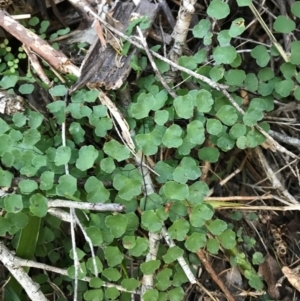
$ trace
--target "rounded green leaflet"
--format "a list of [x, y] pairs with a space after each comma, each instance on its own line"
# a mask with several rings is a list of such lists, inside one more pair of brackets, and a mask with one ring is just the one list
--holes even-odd
[[192, 252], [196, 252], [201, 248], [203, 248], [206, 244], [206, 235], [203, 233], [193, 232], [192, 235], [187, 238], [185, 242], [185, 246], [187, 249], [188, 250]]
[[7, 152], [11, 152], [11, 150], [14, 144], [14, 142], [10, 136], [5, 134], [4, 134], [0, 136], [0, 142], [1, 140], [0, 147], [0, 154], [2, 157], [4, 153]]
[[[79, 260], [83, 259], [86, 254], [85, 252], [80, 249], [76, 247], [76, 252], [78, 259]], [[69, 252], [69, 254], [70, 258], [74, 260], [74, 255], [73, 250], [72, 248]]]
[[210, 253], [215, 254], [217, 254], [219, 250], [220, 246], [219, 242], [215, 239], [214, 238], [210, 238], [209, 240], [208, 238], [207, 245], [207, 249]]
[[205, 141], [205, 137], [204, 126], [202, 122], [198, 120], [194, 120], [188, 124], [187, 129], [187, 137], [191, 143], [200, 145]]
[[245, 80], [244, 79], [244, 83], [245, 89], [251, 92], [253, 92], [257, 91], [258, 87], [258, 80], [255, 74], [251, 73], [248, 73]]
[[121, 174], [118, 174], [114, 177], [113, 182], [113, 187], [118, 190], [118, 196], [123, 199], [128, 201], [130, 200], [141, 193], [141, 188], [142, 182], [138, 179], [131, 179], [126, 177]]
[[84, 140], [84, 136], [85, 132], [79, 123], [75, 122], [72, 122], [69, 128], [69, 131], [73, 138], [75, 143], [78, 144], [82, 143]]
[[184, 157], [181, 161], [180, 163], [175, 169], [173, 173], [173, 179], [178, 182], [184, 184], [189, 180], [195, 180], [201, 175], [201, 171], [194, 159], [190, 157]]
[[176, 124], [172, 124], [166, 131], [162, 138], [162, 142], [166, 147], [171, 148], [175, 148], [179, 147], [182, 143], [183, 141], [181, 137], [182, 133], [182, 130], [180, 126]]
[[236, 235], [234, 231], [229, 229], [227, 229], [219, 235], [218, 236], [219, 239], [221, 243], [225, 249], [229, 249], [233, 248], [236, 244]]
[[161, 230], [162, 226], [162, 222], [154, 211], [155, 210], [147, 210], [142, 213], [141, 220], [142, 226], [146, 229], [151, 232], [156, 232]]
[[225, 78], [227, 82], [228, 85], [235, 86], [241, 86], [243, 82], [246, 78], [246, 75], [244, 71], [242, 70], [234, 70], [232, 69], [225, 73]]
[[159, 292], [155, 289], [148, 289], [143, 295], [143, 300], [146, 301], [155, 301], [159, 300]]
[[23, 204], [22, 195], [14, 194], [13, 194], [6, 196], [4, 199], [4, 207], [6, 211], [12, 213], [16, 213], [20, 212], [23, 208]]
[[129, 255], [131, 256], [138, 257], [142, 255], [148, 248], [148, 240], [146, 238], [142, 237], [137, 237], [136, 241], [136, 245], [131, 249], [129, 251]]
[[87, 146], [84, 146], [80, 148], [79, 153], [79, 157], [76, 162], [76, 166], [79, 170], [84, 171], [90, 168], [92, 168], [99, 154], [95, 147], [91, 145]]
[[[86, 265], [87, 269], [91, 271], [91, 273], [92, 273], [97, 276], [96, 273], [94, 265], [94, 261], [92, 257], [91, 257], [87, 259]], [[100, 273], [101, 273], [103, 269], [103, 266], [101, 261], [97, 255], [95, 258], [96, 266], [99, 274]]]
[[291, 12], [297, 17], [300, 18], [300, 1], [296, 1], [292, 4], [291, 8]]
[[299, 65], [300, 63], [300, 41], [293, 41], [291, 44], [291, 52], [290, 61], [292, 64]]
[[103, 149], [104, 152], [109, 156], [110, 156], [115, 159], [119, 162], [129, 158], [130, 156], [130, 150], [125, 146], [121, 144], [117, 141], [116, 140], [112, 140], [110, 141], [105, 143]]
[[155, 171], [159, 176], [156, 177], [156, 181], [157, 181], [160, 183], [164, 183], [168, 180], [172, 180], [173, 179], [173, 175], [172, 174], [174, 170], [174, 167], [162, 161], [158, 161], [156, 164], [154, 169]]
[[256, 59], [256, 63], [261, 67], [265, 67], [269, 62], [270, 60], [270, 56], [265, 46], [261, 45], [259, 45], [255, 47], [251, 50], [251, 56]]
[[107, 268], [103, 270], [102, 275], [110, 281], [118, 281], [121, 277], [122, 276], [119, 271], [115, 268]]
[[67, 92], [67, 87], [63, 85], [57, 85], [55, 86], [49, 90], [49, 92], [53, 97], [60, 96], [65, 96]]
[[128, 222], [127, 217], [121, 214], [117, 214], [115, 215], [111, 215], [106, 217], [105, 222], [106, 225], [109, 229], [113, 237], [118, 238], [122, 236], [125, 232], [127, 227]]
[[101, 246], [101, 245], [103, 242], [103, 238], [101, 230], [97, 227], [95, 226], [91, 226], [85, 229], [85, 230], [87, 234], [91, 240], [93, 246]]
[[115, 287], [109, 287], [105, 289], [105, 297], [111, 300], [117, 300], [120, 295], [120, 291]]
[[205, 50], [206, 49], [200, 49], [197, 53], [193, 54], [195, 55], [193, 56], [197, 63], [197, 64], [201, 64], [202, 63], [206, 60], [207, 54]]
[[[83, 279], [86, 275], [86, 267], [85, 263], [80, 263], [80, 265], [78, 269], [78, 279]], [[67, 273], [70, 278], [75, 279], [75, 268], [76, 267], [72, 266], [67, 269]]]
[[225, 64], [232, 64], [235, 59], [237, 55], [236, 49], [232, 46], [218, 46], [214, 48], [213, 53], [213, 57], [217, 65]]
[[195, 26], [194, 27], [192, 31], [195, 38], [204, 38], [205, 36], [209, 31], [211, 26], [211, 22], [207, 19], [203, 19]]
[[129, 109], [133, 117], [137, 119], [141, 119], [146, 117], [148, 116], [150, 111], [153, 107], [155, 100], [154, 96], [148, 93], [148, 94], [143, 93], [139, 95], [139, 96], [136, 103], [132, 103]]
[[112, 129], [113, 125], [111, 119], [110, 119], [106, 117], [104, 118], [99, 118], [101, 119], [97, 121], [96, 124], [95, 132], [96, 136], [101, 137], [105, 137], [105, 134], [106, 136], [108, 130]]
[[166, 198], [176, 200], [183, 200], [187, 198], [189, 194], [188, 185], [184, 184], [177, 183], [174, 181], [169, 181], [165, 183], [163, 187], [163, 191], [166, 197]]
[[21, 94], [27, 95], [32, 93], [34, 89], [34, 85], [32, 84], [24, 84], [20, 85], [19, 89], [18, 89]]
[[194, 57], [188, 56], [184, 56], [184, 55], [179, 58], [178, 63], [179, 65], [188, 69], [193, 70], [197, 68], [197, 61]]
[[224, 105], [217, 111], [216, 116], [226, 125], [231, 126], [235, 124], [238, 118], [238, 116], [234, 107], [230, 105]]
[[212, 0], [209, 5], [207, 9], [207, 14], [211, 17], [217, 19], [217, 20], [225, 18], [229, 15], [230, 11], [230, 8], [228, 4], [227, 3], [220, 0]]
[[42, 194], [38, 193], [33, 195], [32, 195], [30, 199], [30, 204], [29, 208], [31, 213], [36, 216], [41, 217], [42, 217], [46, 216], [48, 208], [48, 203], [47, 198], [45, 198]]
[[263, 114], [262, 110], [258, 108], [254, 108], [250, 107], [251, 108], [248, 108], [243, 117], [243, 122], [244, 120], [245, 125], [249, 126], [253, 126], [254, 125], [260, 120], [263, 118]]
[[160, 260], [151, 260], [146, 262], [145, 262], [140, 265], [140, 268], [142, 272], [144, 275], [148, 275], [152, 274], [158, 269], [161, 264]]
[[192, 117], [193, 115], [193, 101], [192, 97], [188, 94], [183, 96], [178, 96], [178, 97], [174, 99], [174, 105], [176, 112], [177, 115], [181, 118], [188, 119]]
[[165, 205], [164, 211], [166, 211], [166, 209], [169, 209], [169, 217], [172, 222], [173, 222], [186, 216], [187, 214], [187, 207], [181, 202], [173, 202], [175, 203], [170, 202]]
[[168, 296], [170, 301], [180, 301], [184, 300], [184, 296], [185, 294], [184, 290], [180, 287], [175, 287], [177, 288], [174, 288], [168, 291]]
[[258, 265], [264, 262], [265, 259], [264, 258], [263, 254], [260, 252], [255, 252], [252, 256], [252, 262], [254, 265]]
[[217, 82], [224, 77], [225, 70], [223, 66], [215, 66], [210, 70], [209, 74], [210, 78], [214, 81]]
[[89, 283], [89, 286], [93, 288], [98, 288], [102, 287], [103, 283], [103, 282], [100, 278], [95, 277], [91, 278], [91, 279]]
[[217, 39], [220, 45], [220, 46], [224, 47], [225, 46], [229, 46], [230, 44], [231, 38], [229, 34], [229, 30], [221, 30], [218, 34]]
[[38, 128], [42, 123], [44, 119], [44, 116], [41, 114], [37, 112], [31, 111], [30, 111], [28, 119], [28, 125], [32, 128]]
[[37, 129], [33, 128], [32, 128], [24, 132], [23, 139], [23, 143], [27, 145], [31, 146], [35, 145], [39, 140], [40, 142], [41, 136], [40, 132]]
[[161, 126], [165, 124], [168, 121], [169, 117], [169, 112], [165, 110], [158, 110], [160, 111], [156, 111], [155, 114], [154, 119], [157, 124]]
[[177, 240], [177, 241], [181, 241], [185, 240], [185, 238], [190, 228], [190, 225], [188, 221], [184, 219], [180, 219], [175, 221], [174, 221], [171, 227], [169, 227], [168, 232], [171, 238]]
[[169, 264], [175, 261], [180, 257], [183, 256], [184, 251], [180, 248], [178, 246], [174, 246], [174, 247], [169, 248], [166, 254], [162, 256], [165, 263], [168, 264]]
[[296, 100], [300, 100], [300, 87], [298, 86], [296, 86], [296, 87], [293, 94]]
[[111, 173], [115, 170], [116, 166], [113, 159], [111, 157], [107, 157], [107, 158], [102, 159], [100, 163], [100, 165], [101, 169], [107, 173]]
[[40, 21], [38, 17], [34, 16], [36, 17], [32, 17], [28, 22], [28, 24], [32, 26], [37, 26], [35, 25], [39, 24]]
[[255, 272], [251, 270], [245, 270], [245, 277], [249, 280], [249, 284], [250, 286], [258, 291], [262, 290], [264, 286], [264, 284], [261, 279], [256, 272]]
[[16, 84], [19, 78], [18, 76], [12, 75], [6, 75], [4, 76], [3, 76], [0, 82], [0, 86], [4, 89], [6, 89], [13, 88]]
[[262, 68], [258, 73], [258, 78], [262, 81], [268, 81], [272, 79], [275, 75], [273, 71], [270, 67], [264, 67], [266, 68]]
[[[163, 74], [168, 71], [169, 71], [170, 67], [171, 66], [167, 63], [157, 58], [154, 58], [154, 60], [158, 69], [161, 74]], [[144, 66], [142, 66], [142, 70], [144, 70], [145, 69], [147, 65], [147, 61], [145, 60], [143, 60], [142, 63], [144, 63]]]
[[205, 221], [209, 220], [213, 217], [214, 213], [213, 209], [209, 206], [203, 203], [194, 207], [189, 217], [190, 218], [190, 222], [193, 227], [200, 227], [204, 225], [205, 223]]
[[1, 236], [5, 236], [7, 231], [8, 232], [9, 232], [12, 226], [11, 225], [11, 224], [7, 218], [0, 216], [0, 234]]
[[14, 163], [15, 159], [15, 156], [13, 154], [9, 152], [5, 152], [2, 157], [1, 160], [2, 164], [7, 167], [12, 167]]
[[[11, 127], [0, 117], [0, 135], [1, 135], [8, 131], [8, 129], [9, 131]], [[24, 116], [25, 119], [25, 121], [24, 125], [26, 122], [26, 117], [21, 113], [15, 113], [13, 116], [13, 120], [14, 122], [14, 118], [17, 114], [21, 114], [22, 118], [21, 116], [22, 120]], [[21, 124], [20, 128], [22, 126]]]
[[280, 96], [284, 97], [288, 97], [293, 89], [294, 89], [294, 84], [293, 80], [289, 79], [288, 79], [281, 81], [275, 84], [275, 90]]
[[194, 104], [199, 112], [207, 113], [211, 110], [212, 106], [214, 103], [214, 101], [210, 92], [204, 89], [200, 89], [199, 91], [192, 90], [189, 94], [193, 96]]
[[212, 135], [217, 135], [221, 133], [223, 129], [222, 123], [219, 120], [215, 119], [207, 119], [206, 126], [207, 132]]
[[217, 145], [221, 150], [225, 152], [230, 150], [234, 147], [235, 141], [235, 140], [230, 137], [227, 133], [224, 133], [222, 136], [217, 139]]
[[207, 227], [210, 232], [214, 235], [219, 235], [223, 233], [227, 228], [227, 223], [219, 219], [215, 219], [215, 220], [208, 222], [208, 223]]
[[237, 0], [237, 3], [239, 7], [248, 6], [252, 4], [252, 0]]
[[188, 200], [192, 205], [196, 205], [202, 203], [204, 198], [205, 197], [207, 196], [209, 192], [209, 188], [207, 184], [206, 183], [201, 181], [198, 181], [189, 186], [189, 193]]
[[290, 63], [284, 63], [280, 65], [280, 69], [282, 73], [286, 79], [289, 79], [295, 75], [296, 71], [296, 66]]
[[124, 236], [122, 240], [122, 245], [123, 243], [124, 248], [129, 250], [134, 248], [136, 245], [136, 241], [135, 236], [131, 236], [125, 235], [127, 236]]
[[120, 251], [118, 247], [111, 246], [107, 246], [104, 251], [104, 253], [105, 259], [106, 259], [109, 266], [112, 267], [119, 265], [123, 261], [124, 257], [124, 256]]
[[[90, 189], [89, 188], [88, 193], [86, 197], [86, 201], [92, 203], [106, 203], [110, 196], [110, 190], [107, 189], [102, 182], [97, 179], [95, 181], [91, 181], [96, 184]], [[89, 181], [92, 177], [91, 177], [87, 180]], [[121, 203], [119, 200], [118, 201]]]
[[229, 35], [234, 38], [240, 35], [244, 32], [245, 28], [245, 20], [243, 18], [239, 18], [235, 20], [231, 23], [231, 26], [229, 30]]
[[43, 190], [50, 190], [53, 186], [54, 181], [54, 177], [55, 173], [54, 172], [46, 171], [42, 173], [40, 179], [40, 189]]
[[281, 15], [279, 16], [278, 16], [273, 24], [273, 26], [274, 30], [280, 33], [289, 33], [295, 30], [296, 26], [296, 23], [288, 17]]
[[[166, 291], [172, 284], [172, 281], [169, 279], [171, 275], [170, 276], [166, 273], [163, 272], [170, 270], [172, 275], [172, 271], [169, 269], [165, 269], [163, 270], [157, 274], [156, 279], [156, 284], [155, 284], [157, 289], [162, 292], [162, 291]], [[164, 274], [166, 275], [161, 276], [159, 275]], [[166, 297], [165, 301], [167, 299], [167, 295]]]
[[[28, 219], [29, 221], [28, 215], [22, 212], [15, 213], [17, 212], [11, 213], [7, 212], [5, 216], [5, 219], [14, 227], [18, 228], [19, 229], [23, 229], [28, 223]], [[0, 225], [1, 228], [3, 226], [1, 225]]]
[[20, 189], [22, 194], [28, 194], [32, 192], [38, 188], [38, 185], [36, 181], [28, 179], [24, 180], [21, 180], [18, 184], [18, 185]]
[[149, 133], [145, 134], [139, 134], [135, 137], [138, 147], [140, 147], [145, 155], [153, 155], [157, 153], [158, 147], [159, 144], [154, 143], [152, 133]]
[[77, 180], [71, 175], [61, 175], [58, 181], [59, 183], [56, 188], [56, 191], [58, 195], [63, 196], [68, 195], [72, 195], [76, 192], [77, 188]]
[[57, 148], [55, 157], [54, 161], [56, 166], [64, 165], [68, 163], [71, 157], [71, 148], [66, 146], [61, 146]]
[[214, 163], [218, 161], [220, 153], [218, 149], [214, 147], [202, 147], [198, 152], [198, 156], [201, 160], [210, 162]]
[[102, 289], [92, 289], [94, 290], [89, 290], [85, 292], [84, 293], [84, 300], [87, 301], [102, 301], [103, 299], [103, 293]]
[[237, 139], [241, 136], [245, 135], [246, 131], [247, 128], [246, 128], [245, 124], [241, 123], [235, 123], [237, 124], [233, 125], [229, 132], [230, 137], [234, 138], [232, 139]]
[[97, 105], [93, 106], [93, 111], [96, 117], [100, 118], [101, 117], [106, 117], [107, 115], [107, 107], [103, 105]]
[[129, 291], [133, 291], [137, 289], [139, 287], [140, 283], [137, 279], [133, 278], [126, 278], [128, 279], [123, 279], [121, 282], [121, 286], [127, 290]]

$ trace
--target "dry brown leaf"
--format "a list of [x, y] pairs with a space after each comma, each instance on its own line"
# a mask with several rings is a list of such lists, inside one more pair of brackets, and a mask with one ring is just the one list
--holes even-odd
[[283, 268], [282, 266], [282, 271], [284, 275], [285, 275], [287, 279], [294, 288], [300, 292], [300, 275], [296, 273], [292, 270], [286, 266], [284, 266]]
[[280, 293], [278, 288], [276, 285], [277, 281], [280, 277], [282, 273], [281, 272], [278, 262], [268, 253], [265, 257], [265, 261], [259, 266], [258, 274], [264, 279], [267, 284], [268, 288], [268, 292], [271, 298], [276, 299], [276, 300], [280, 299]]

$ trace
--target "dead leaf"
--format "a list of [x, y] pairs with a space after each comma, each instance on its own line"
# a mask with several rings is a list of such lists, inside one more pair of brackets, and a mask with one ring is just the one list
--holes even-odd
[[261, 264], [259, 266], [258, 274], [262, 277], [267, 284], [268, 288], [268, 293], [270, 297], [277, 300], [280, 299], [280, 293], [278, 288], [276, 285], [277, 281], [281, 276], [282, 275], [281, 270], [277, 261], [268, 253], [265, 257], [265, 261]]
[[282, 266], [282, 271], [284, 275], [285, 275], [287, 279], [294, 288], [300, 292], [300, 275], [296, 273], [292, 270], [286, 266], [284, 266], [283, 268]]

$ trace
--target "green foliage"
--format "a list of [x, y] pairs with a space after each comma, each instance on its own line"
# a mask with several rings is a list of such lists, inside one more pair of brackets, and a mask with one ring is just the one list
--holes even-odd
[[[203, 200], [209, 193], [210, 188], [201, 178], [201, 168], [207, 161], [213, 165], [223, 159], [225, 153], [235, 148], [242, 149], [253, 148], [265, 142], [265, 137], [254, 127], [258, 125], [268, 132], [269, 125], [262, 121], [266, 113], [274, 109], [273, 98], [285, 102], [290, 96], [300, 99], [300, 76], [296, 69], [300, 62], [300, 41], [291, 42], [290, 62], [283, 62], [277, 71], [272, 70], [270, 62], [278, 53], [262, 45], [254, 46], [248, 57], [258, 69], [257, 74], [248, 72], [243, 66], [248, 63], [236, 48], [236, 41], [246, 30], [247, 22], [242, 18], [231, 18], [225, 29], [215, 32], [211, 25], [229, 16], [231, 7], [223, 0], [214, 0], [209, 2], [206, 12], [208, 16], [195, 25], [191, 31], [195, 40], [201, 39], [204, 45], [211, 45], [212, 51], [208, 61], [206, 49], [197, 49], [194, 55], [179, 57], [178, 64], [225, 86], [235, 102], [235, 106], [218, 91], [205, 83], [182, 72], [182, 78], [200, 87], [190, 90], [176, 86], [172, 88], [178, 96], [173, 100], [155, 76], [141, 73], [149, 63], [144, 55], [132, 57], [130, 65], [138, 74], [131, 103], [126, 111], [120, 106], [129, 125], [137, 151], [156, 160], [153, 168], [156, 174], [150, 174], [155, 184], [155, 191], [149, 195], [144, 193], [144, 187], [148, 185], [134, 162], [135, 156], [117, 135], [106, 107], [99, 103], [99, 91], [82, 89], [73, 94], [69, 105], [63, 100], [71, 83], [57, 84], [57, 80], [48, 92], [56, 100], [47, 105], [50, 117], [46, 119], [42, 114], [28, 109], [14, 114], [11, 119], [0, 119], [0, 187], [15, 188], [15, 193], [8, 194], [0, 204], [6, 213], [0, 219], [0, 235], [18, 235], [34, 218], [42, 221], [41, 229], [35, 229], [37, 244], [34, 250], [35, 256], [46, 257], [53, 263], [60, 262], [68, 271], [69, 278], [75, 278], [75, 270], [70, 260], [73, 256], [69, 236], [61, 232], [59, 220], [48, 215], [48, 201], [54, 199], [64, 199], [94, 203], [119, 203], [125, 206], [125, 212], [97, 212], [86, 210], [76, 211], [86, 233], [96, 251], [97, 276], [88, 245], [84, 244], [78, 252], [80, 263], [79, 278], [92, 277], [83, 294], [84, 300], [128, 299], [124, 293], [113, 287], [105, 287], [103, 282], [114, 282], [130, 292], [140, 287], [140, 273], [147, 275], [155, 273], [155, 287], [144, 294], [144, 300], [184, 300], [184, 293], [181, 287], [188, 282], [184, 273], [177, 263], [179, 257], [184, 256], [190, 265], [198, 250], [204, 248], [213, 255], [222, 251], [228, 254], [242, 242], [244, 247], [250, 249], [255, 244], [254, 240], [241, 234], [225, 221], [215, 217], [214, 209]], [[30, 76], [20, 77], [18, 73], [19, 60], [24, 59], [24, 54], [21, 49], [13, 55], [8, 42], [5, 38], [0, 47], [0, 71], [3, 75], [0, 81], [1, 89], [14, 89], [25, 96], [32, 93], [37, 81]], [[170, 248], [161, 245], [157, 259], [146, 261], [146, 256], [149, 250], [148, 232], [160, 233], [165, 222], [169, 236], [175, 241], [175, 246]], [[296, 21], [284, 16], [278, 16], [272, 25], [275, 33], [292, 33], [295, 29]], [[244, 273], [251, 287], [261, 290], [264, 286], [254, 270], [247, 268]], [[44, 35], [49, 24], [34, 17], [27, 23], [32, 27], [39, 27], [39, 33]], [[133, 19], [127, 29], [127, 34], [131, 34], [136, 25], [146, 28], [149, 24], [145, 18]], [[165, 62], [155, 59], [159, 71], [165, 76], [171, 67]], [[128, 276], [129, 260], [140, 262], [139, 270]], [[241, 97], [240, 89], [256, 94], [246, 104]], [[258, 266], [263, 260], [262, 254], [255, 252], [251, 262]], [[290, 7], [295, 18], [299, 18], [299, 0]], [[61, 124], [66, 121], [66, 144], [62, 144]], [[251, 5], [252, 0], [237, 0], [237, 6], [242, 7]], [[241, 256], [235, 256], [235, 263], [241, 266], [246, 260]], [[64, 29], [53, 34], [51, 39], [64, 34], [70, 29]], [[241, 219], [237, 211], [231, 215], [234, 220]], [[58, 252], [55, 248], [58, 243], [63, 250]], [[16, 185], [13, 181], [14, 177], [21, 178]], [[239, 107], [246, 113], [242, 114], [235, 107]], [[64, 171], [67, 164], [69, 169], [69, 175]], [[119, 106], [118, 97], [115, 103]]]

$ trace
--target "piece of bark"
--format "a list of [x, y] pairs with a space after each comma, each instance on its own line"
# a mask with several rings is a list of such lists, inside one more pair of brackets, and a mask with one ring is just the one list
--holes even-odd
[[[131, 70], [130, 63], [131, 57], [139, 51], [136, 48], [132, 47], [127, 55], [120, 57], [112, 46], [108, 42], [106, 48], [102, 47], [101, 43], [98, 38], [95, 43], [91, 47], [91, 49], [85, 59], [81, 68], [81, 76], [70, 91], [73, 92], [88, 84], [91, 88], [100, 87], [104, 87], [108, 90], [113, 89], [118, 89], [124, 82], [128, 76]], [[116, 6], [112, 17], [123, 25], [123, 29], [122, 32], [124, 33], [132, 17], [133, 13], [142, 16], [147, 16], [151, 22], [155, 19], [159, 6], [156, 4], [151, 3], [146, 0], [142, 0], [138, 6], [136, 6], [131, 2], [118, 2]], [[118, 57], [122, 58], [120, 62], [118, 62]], [[144, 35], [148, 34], [145, 30]]]

